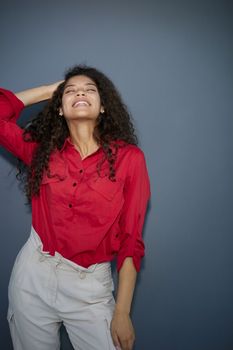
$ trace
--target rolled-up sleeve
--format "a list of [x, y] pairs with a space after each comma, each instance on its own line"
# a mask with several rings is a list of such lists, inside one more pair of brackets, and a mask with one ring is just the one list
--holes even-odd
[[24, 107], [24, 105], [22, 101], [18, 99], [16, 95], [12, 92], [8, 90], [1, 88], [0, 89], [0, 119], [3, 120], [14, 122], [16, 122], [20, 114]]
[[141, 260], [145, 253], [145, 247], [142, 234], [145, 216], [150, 195], [150, 183], [145, 158], [143, 153], [138, 147], [138, 149], [133, 156], [128, 165], [128, 172], [124, 189], [124, 194], [125, 200], [119, 222], [121, 231], [120, 236], [120, 248], [117, 257], [117, 271], [119, 271], [126, 257], [132, 257], [135, 268], [138, 272], [140, 269]]
[[24, 106], [23, 102], [17, 98], [17, 96], [12, 92], [6, 89], [0, 88], [0, 144], [15, 156], [19, 158], [27, 164], [29, 164], [31, 160], [33, 152], [36, 146], [36, 142], [25, 142], [23, 139], [23, 130], [16, 123]]

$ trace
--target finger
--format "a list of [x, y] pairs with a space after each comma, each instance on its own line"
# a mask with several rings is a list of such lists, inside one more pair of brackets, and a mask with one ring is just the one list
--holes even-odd
[[131, 347], [132, 349], [135, 341], [135, 336], [132, 336], [129, 340], [129, 344], [130, 350], [131, 350]]
[[121, 340], [121, 349], [124, 350], [130, 350], [128, 346], [128, 341], [126, 340]]
[[133, 349], [133, 345], [134, 341], [133, 339], [129, 339], [121, 341], [121, 350], [131, 350]]
[[119, 348], [120, 350], [120, 344], [119, 339], [117, 335], [117, 333], [113, 332], [111, 332], [112, 337], [114, 346]]

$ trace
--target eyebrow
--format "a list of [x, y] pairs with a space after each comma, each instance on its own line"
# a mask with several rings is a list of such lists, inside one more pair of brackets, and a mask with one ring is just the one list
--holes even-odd
[[[96, 87], [98, 86], [94, 83], [85, 83], [85, 85], [92, 85]], [[70, 85], [66, 85], [64, 89], [66, 89], [68, 87], [72, 86], [76, 86], [76, 84], [68, 84]]]

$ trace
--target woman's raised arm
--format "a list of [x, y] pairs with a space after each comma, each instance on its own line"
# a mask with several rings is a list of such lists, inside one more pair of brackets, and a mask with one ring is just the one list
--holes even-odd
[[0, 88], [0, 144], [13, 154], [18, 158], [19, 158], [27, 164], [30, 164], [32, 155], [34, 150], [36, 146], [36, 142], [25, 142], [23, 138], [23, 129], [16, 124], [17, 120], [19, 117], [24, 106], [28, 106], [51, 98], [53, 93], [58, 86], [63, 81], [60, 81], [55, 83], [25, 90], [17, 93], [12, 93], [11, 91]]
[[19, 92], [15, 93], [18, 99], [22, 101], [24, 105], [24, 106], [28, 106], [51, 98], [53, 93], [56, 89], [63, 81], [59, 81], [53, 84], [45, 85], [29, 89]]

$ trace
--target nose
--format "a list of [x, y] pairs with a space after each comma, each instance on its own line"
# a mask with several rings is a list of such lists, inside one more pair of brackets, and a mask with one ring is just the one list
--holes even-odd
[[85, 96], [85, 91], [81, 90], [83, 91], [77, 91], [77, 96]]

